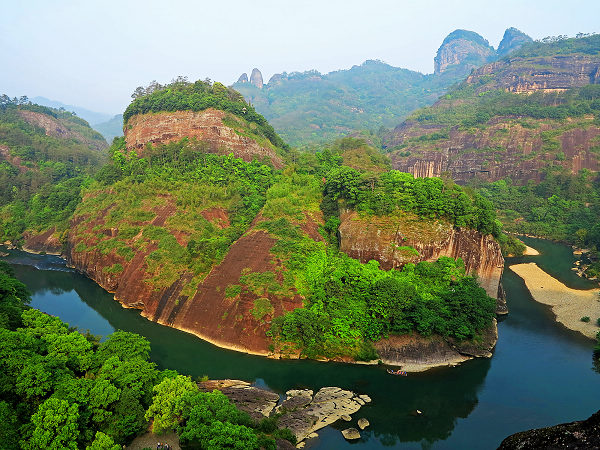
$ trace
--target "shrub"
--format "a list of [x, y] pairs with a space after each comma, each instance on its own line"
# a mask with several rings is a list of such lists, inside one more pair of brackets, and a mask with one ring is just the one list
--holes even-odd
[[579, 319], [583, 322], [587, 323], [590, 322], [590, 317], [588, 316], [584, 316]]

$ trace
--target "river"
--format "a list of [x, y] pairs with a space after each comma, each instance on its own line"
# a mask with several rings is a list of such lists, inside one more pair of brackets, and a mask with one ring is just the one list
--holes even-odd
[[[503, 438], [518, 431], [586, 418], [600, 408], [600, 374], [593, 370], [592, 352], [593, 342], [555, 323], [550, 309], [533, 301], [522, 280], [509, 270], [504, 271], [504, 283], [510, 314], [499, 323], [499, 338], [493, 358], [472, 360], [453, 368], [441, 368], [405, 377], [389, 376], [383, 367], [307, 361], [283, 361], [248, 355], [218, 348], [189, 334], [153, 323], [141, 317], [137, 311], [124, 309], [107, 292], [82, 275], [65, 267], [64, 262], [57, 257], [28, 254], [12, 250], [5, 259], [14, 266], [17, 277], [32, 291], [32, 306], [59, 317], [71, 325], [104, 336], [117, 329], [138, 333], [148, 338], [152, 346], [151, 358], [159, 367], [175, 369], [184, 374], [247, 380], [281, 393], [293, 388], [319, 389], [324, 386], [338, 386], [371, 396], [373, 402], [362, 409], [354, 418], [366, 417], [372, 425], [362, 433], [362, 440], [349, 444], [338, 431], [349, 426], [345, 421], [320, 431], [319, 438], [309, 442], [308, 448], [334, 449], [348, 447], [369, 449], [392, 448], [495, 449]], [[592, 283], [576, 276], [571, 270], [573, 258], [569, 247], [543, 240], [525, 238], [526, 243], [540, 251], [541, 255], [508, 259], [507, 265], [520, 262], [536, 262], [545, 270], [571, 287], [582, 289], [594, 287]], [[420, 417], [411, 414], [416, 408], [424, 412]]]

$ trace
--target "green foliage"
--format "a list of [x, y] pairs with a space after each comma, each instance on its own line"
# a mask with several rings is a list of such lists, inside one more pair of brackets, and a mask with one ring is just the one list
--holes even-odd
[[485, 234], [500, 235], [500, 228], [496, 222], [493, 206], [489, 201], [477, 194], [468, 195], [465, 190], [453, 183], [446, 182], [438, 178], [415, 178], [410, 174], [393, 170], [377, 175], [370, 173], [362, 174], [356, 170], [345, 166], [333, 169], [327, 175], [323, 195], [334, 200], [343, 199], [349, 207], [371, 214], [386, 215], [398, 210], [413, 212], [424, 218], [445, 218], [457, 226], [477, 229]]
[[197, 392], [197, 386], [192, 382], [191, 378], [179, 374], [176, 378], [165, 378], [161, 383], [154, 387], [155, 394], [152, 403], [147, 411], [145, 416], [148, 421], [153, 420], [153, 432], [160, 433], [175, 428], [184, 418], [190, 407], [189, 402], [189, 394]]
[[193, 83], [179, 81], [168, 85], [146, 90], [150, 92], [137, 96], [124, 112], [123, 119], [125, 126], [132, 116], [151, 112], [187, 110], [198, 111], [213, 108], [225, 111], [244, 118], [248, 122], [255, 123], [260, 134], [277, 147], [286, 149], [286, 145], [263, 116], [257, 113], [253, 106], [246, 102], [238, 92], [217, 82], [213, 83], [206, 81], [199, 80]]
[[21, 315], [30, 301], [30, 296], [25, 286], [14, 277], [14, 272], [10, 266], [4, 261], [0, 261], [0, 327], [10, 329], [14, 329], [22, 324]]
[[[106, 146], [104, 139], [89, 127], [86, 122], [66, 112], [31, 104], [17, 104], [3, 101], [3, 96], [0, 100], [0, 147], [5, 148], [6, 155], [1, 158], [0, 169], [0, 239], [18, 241], [24, 231], [28, 229], [40, 230], [55, 226], [61, 231], [66, 230], [68, 220], [80, 199], [79, 191], [82, 185], [86, 183], [87, 178], [105, 158], [99, 150]], [[31, 112], [46, 114], [49, 120], [55, 120], [71, 134], [68, 138], [63, 138], [47, 135], [45, 130], [27, 122], [22, 114]]]
[[580, 321], [587, 323], [590, 322], [590, 317], [588, 316], [584, 316], [582, 317], [581, 317]]
[[390, 333], [403, 334], [415, 331], [425, 336], [433, 334], [461, 340], [475, 338], [481, 330], [489, 326], [495, 313], [495, 300], [487, 296], [485, 292], [472, 277], [465, 276], [462, 263], [445, 257], [433, 263], [422, 262], [417, 265], [408, 264], [401, 270], [382, 271], [374, 260], [364, 265], [342, 254], [337, 255], [322, 253], [313, 256], [306, 261], [308, 291], [306, 307], [295, 310], [273, 320], [271, 332], [280, 343], [293, 342], [309, 357], [343, 355], [374, 359], [375, 354], [367, 343], [379, 339]]
[[90, 445], [86, 447], [86, 450], [119, 450], [122, 448], [117, 444], [115, 444], [112, 438], [101, 431], [97, 431], [94, 440]]
[[36, 413], [32, 416], [31, 420], [34, 427], [31, 438], [22, 442], [23, 449], [50, 449], [55, 450], [72, 449], [76, 450], [79, 431], [77, 422], [79, 417], [78, 404], [70, 404], [66, 400], [62, 400], [55, 398], [50, 398], [41, 404]]

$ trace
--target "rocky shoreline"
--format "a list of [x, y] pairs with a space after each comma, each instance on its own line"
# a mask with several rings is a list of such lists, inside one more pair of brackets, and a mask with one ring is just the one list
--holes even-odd
[[[244, 411], [257, 420], [267, 417], [277, 416], [277, 424], [279, 428], [287, 428], [294, 434], [298, 443], [297, 448], [303, 448], [304, 441], [318, 437], [317, 431], [340, 420], [346, 421], [350, 424], [353, 420], [352, 415], [358, 412], [362, 407], [371, 402], [371, 398], [367, 395], [360, 395], [353, 392], [336, 387], [323, 387], [315, 393], [308, 389], [288, 390], [284, 398], [274, 392], [254, 386], [247, 382], [238, 380], [207, 380], [199, 383], [200, 389], [207, 391], [218, 390], [227, 396], [240, 410]], [[361, 437], [357, 429], [358, 438], [354, 432], [343, 433], [354, 429], [350, 428], [342, 432], [347, 439], [356, 439]], [[368, 421], [362, 418], [357, 421], [358, 428], [368, 426]]]

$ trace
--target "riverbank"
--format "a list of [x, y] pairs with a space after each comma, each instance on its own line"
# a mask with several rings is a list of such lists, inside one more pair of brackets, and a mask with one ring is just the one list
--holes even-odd
[[[509, 266], [510, 269], [523, 279], [532, 296], [537, 302], [551, 306], [557, 321], [570, 329], [578, 332], [589, 338], [594, 339], [599, 329], [596, 321], [600, 316], [600, 289], [583, 290], [571, 289], [544, 271], [536, 263], [525, 263]], [[586, 316], [591, 318], [589, 322], [582, 322], [581, 318]]]
[[540, 252], [537, 250], [529, 246], [525, 245], [525, 250], [523, 254], [523, 256], [536, 256], [540, 255]]

